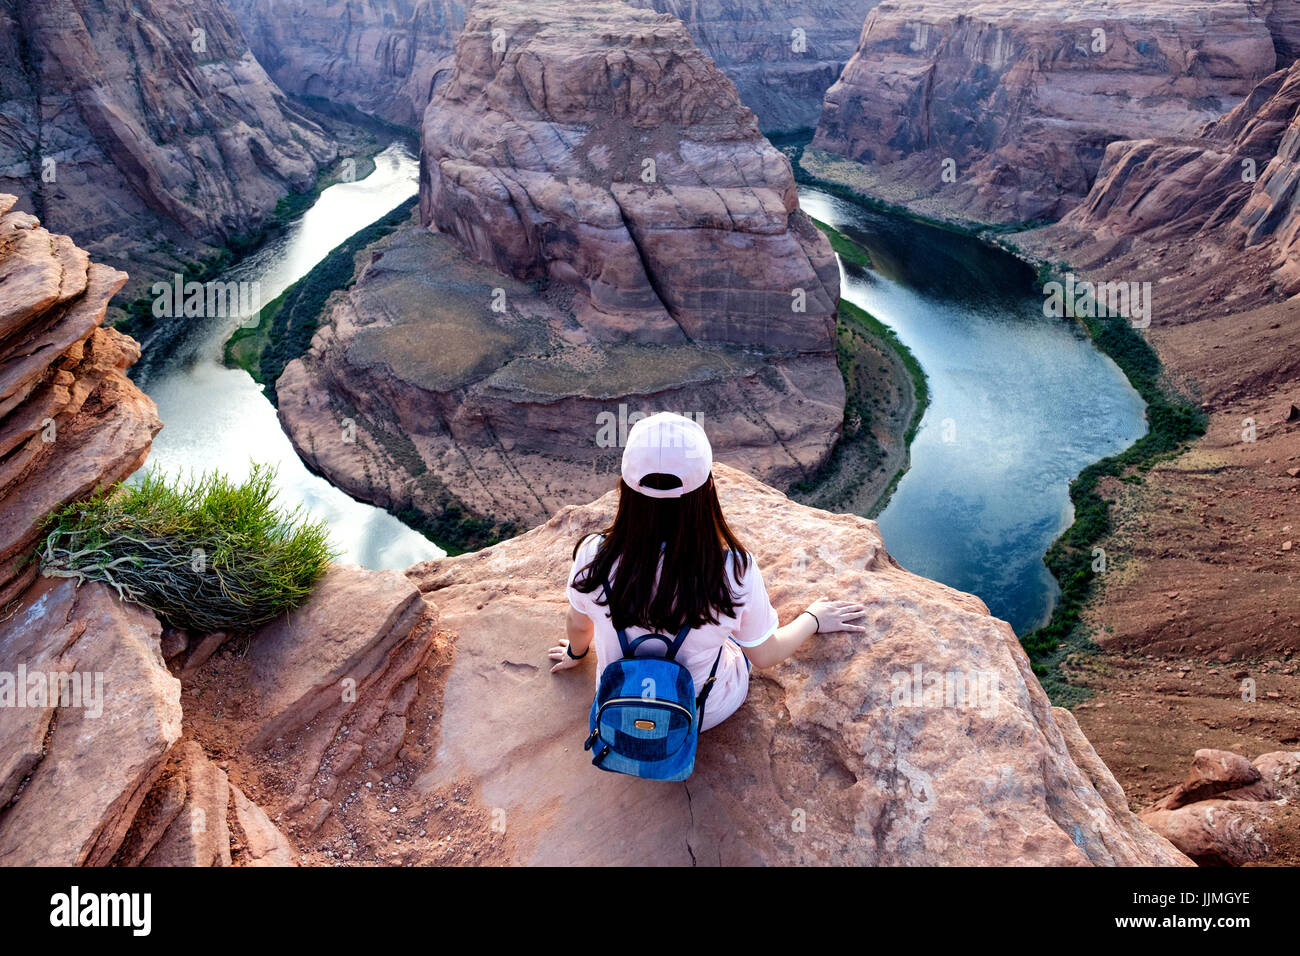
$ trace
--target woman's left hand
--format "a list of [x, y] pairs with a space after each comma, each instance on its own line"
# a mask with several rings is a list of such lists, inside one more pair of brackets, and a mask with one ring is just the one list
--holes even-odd
[[566, 639], [561, 639], [559, 643], [549, 649], [548, 656], [555, 663], [550, 672], [554, 673], [580, 665], [585, 659], [585, 655], [575, 659], [566, 652], [570, 642]]

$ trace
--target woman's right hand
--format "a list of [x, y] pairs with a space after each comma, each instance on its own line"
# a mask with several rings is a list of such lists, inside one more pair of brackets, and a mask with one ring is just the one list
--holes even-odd
[[862, 620], [865, 615], [865, 605], [848, 601], [834, 601], [822, 597], [809, 606], [808, 611], [815, 616], [818, 626], [817, 633], [825, 633], [841, 631], [856, 632], [865, 632], [866, 627], [851, 622]]

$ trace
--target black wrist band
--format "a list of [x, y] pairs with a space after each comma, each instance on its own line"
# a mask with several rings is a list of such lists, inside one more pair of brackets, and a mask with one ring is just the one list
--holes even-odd
[[813, 617], [815, 622], [816, 628], [815, 633], [820, 633], [820, 624], [819, 620], [815, 614], [809, 610], [805, 610], [805, 612], [801, 612], [808, 614]]
[[572, 655], [572, 647], [569, 643], [566, 647], [566, 653], [571, 659], [578, 660], [583, 659], [590, 652], [590, 644], [587, 650], [584, 651], [583, 655]]

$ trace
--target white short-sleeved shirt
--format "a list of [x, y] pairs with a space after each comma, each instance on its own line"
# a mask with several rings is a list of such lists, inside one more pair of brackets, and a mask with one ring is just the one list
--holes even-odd
[[[676, 659], [691, 671], [697, 692], [703, 687], [720, 646], [722, 650], [715, 682], [708, 698], [701, 731], [715, 726], [738, 709], [745, 699], [748, 688], [748, 666], [739, 645], [754, 647], [768, 639], [778, 627], [778, 615], [769, 600], [761, 574], [751, 554], [747, 570], [737, 586], [733, 572], [733, 555], [728, 553], [725, 567], [728, 583], [735, 598], [737, 617], [718, 614], [719, 622], [694, 629], [687, 636]], [[585, 540], [576, 555], [568, 578], [568, 595], [571, 606], [593, 620], [595, 627], [594, 644], [597, 656], [596, 681], [608, 663], [621, 657], [622, 651], [607, 608], [596, 603], [596, 597], [603, 597], [603, 588], [584, 594], [573, 587], [574, 578], [593, 560], [601, 539], [593, 535]], [[660, 656], [664, 650], [659, 642], [652, 641], [641, 646], [637, 652]], [[627, 629], [629, 640], [649, 632], [647, 628], [633, 627]], [[611, 584], [617, 570], [617, 560], [611, 572]]]

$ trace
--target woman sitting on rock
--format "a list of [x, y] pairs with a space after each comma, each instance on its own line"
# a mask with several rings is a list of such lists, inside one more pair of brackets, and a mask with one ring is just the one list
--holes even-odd
[[[864, 631], [852, 622], [865, 616], [862, 604], [821, 598], [783, 627], [770, 603], [759, 568], [726, 524], [713, 481], [711, 447], [700, 424], [679, 415], [661, 413], [640, 420], [631, 428], [622, 460], [619, 503], [613, 524], [600, 535], [591, 535], [578, 542], [569, 576], [567, 638], [549, 650], [553, 673], [580, 665], [595, 640], [598, 676], [608, 663], [623, 656], [616, 628], [623, 628], [630, 640], [649, 633], [675, 635], [688, 623], [691, 627], [675, 659], [690, 671], [696, 688], [704, 688], [716, 659], [716, 682], [710, 690], [700, 730], [707, 730], [735, 712], [747, 697], [749, 666], [770, 667], [790, 656], [815, 632]], [[663, 654], [661, 643], [647, 640], [638, 653]]]

